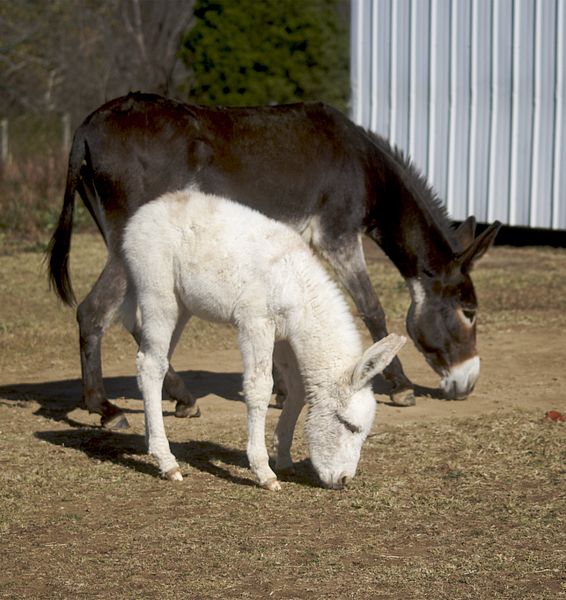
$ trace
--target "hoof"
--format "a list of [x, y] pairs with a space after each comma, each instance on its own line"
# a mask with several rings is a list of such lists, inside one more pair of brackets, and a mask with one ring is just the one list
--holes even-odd
[[201, 416], [200, 410], [197, 404], [189, 405], [181, 402], [177, 402], [175, 412], [175, 416], [178, 418], [196, 418]]
[[261, 487], [267, 490], [272, 491], [280, 491], [281, 487], [279, 482], [276, 478], [272, 478], [261, 484]]
[[416, 401], [413, 389], [408, 388], [397, 392], [392, 392], [390, 396], [391, 404], [395, 406], [404, 407], [414, 406], [416, 403]]
[[275, 469], [279, 475], [284, 476], [292, 476], [296, 474], [296, 470], [293, 464], [279, 467], [276, 466]]
[[165, 473], [165, 478], [170, 481], [182, 481], [183, 479], [182, 475], [179, 468], [175, 467], [175, 468], [171, 469]]
[[128, 420], [122, 412], [106, 417], [101, 417], [101, 423], [102, 427], [108, 430], [115, 430], [128, 429], [129, 425]]

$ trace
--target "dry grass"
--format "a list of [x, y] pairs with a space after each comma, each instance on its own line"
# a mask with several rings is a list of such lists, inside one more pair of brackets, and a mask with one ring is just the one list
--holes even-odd
[[[244, 405], [221, 399], [203, 401], [204, 418], [185, 422], [167, 417], [171, 443], [187, 478], [179, 487], [157, 480], [155, 464], [146, 456], [140, 403], [132, 401], [131, 430], [113, 433], [84, 425], [85, 414], [77, 410], [79, 422], [58, 419], [32, 396], [0, 400], [0, 598], [194, 599], [207, 598], [318, 598], [465, 599], [566, 598], [566, 453], [566, 426], [543, 420], [541, 412], [515, 411], [473, 418], [381, 427], [364, 448], [359, 475], [346, 492], [331, 492], [316, 487], [300, 431], [296, 442], [297, 475], [285, 482], [282, 494], [270, 494], [254, 486], [246, 463]], [[38, 252], [20, 252], [0, 257], [0, 365], [3, 381], [19, 382], [41, 371], [76, 378], [79, 371], [74, 312], [60, 307], [49, 292]], [[485, 329], [565, 326], [566, 314], [566, 251], [498, 248], [478, 267], [475, 279], [482, 308], [481, 327]], [[73, 246], [73, 278], [79, 298], [87, 291], [104, 263], [105, 251], [97, 236], [78, 235]], [[370, 266], [391, 322], [402, 324], [408, 295], [397, 273], [381, 259]], [[231, 329], [195, 321], [182, 343], [201, 351], [235, 344]], [[107, 364], [133, 359], [134, 347], [118, 326], [110, 331], [104, 344]], [[269, 425], [272, 429], [278, 411], [270, 410]]]
[[[107, 433], [97, 429], [56, 429], [29, 414], [25, 407], [12, 407], [12, 421], [2, 433], [0, 448], [3, 457], [10, 456], [10, 468], [0, 471], [0, 518], [5, 568], [0, 576], [0, 597], [36, 598], [49, 588], [49, 598], [361, 598], [557, 598], [566, 594], [565, 471], [566, 428], [526, 413], [516, 413], [497, 420], [481, 418], [437, 424], [389, 428], [368, 442], [358, 478], [348, 491], [338, 493], [317, 488], [306, 461], [299, 464], [298, 474], [285, 483], [282, 494], [270, 494], [251, 485], [245, 461], [243, 427], [203, 421], [194, 426], [190, 445], [171, 437], [187, 478], [179, 487], [156, 480], [154, 467], [144, 455], [141, 429], [130, 434]], [[301, 440], [297, 448], [299, 457], [307, 455]], [[22, 430], [22, 418], [35, 435]], [[211, 444], [209, 427], [214, 429], [215, 442]]]

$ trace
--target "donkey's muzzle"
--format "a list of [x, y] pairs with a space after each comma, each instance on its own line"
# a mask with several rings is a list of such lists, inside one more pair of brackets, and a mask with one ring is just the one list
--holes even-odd
[[467, 398], [473, 390], [479, 376], [480, 370], [480, 361], [479, 356], [475, 356], [467, 360], [452, 367], [448, 373], [441, 382], [441, 387], [446, 398], [452, 400], [462, 400]]

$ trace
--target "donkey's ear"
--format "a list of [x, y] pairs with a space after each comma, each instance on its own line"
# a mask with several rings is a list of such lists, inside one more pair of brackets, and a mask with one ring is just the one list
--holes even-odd
[[368, 384], [374, 376], [383, 371], [389, 364], [397, 354], [406, 341], [406, 337], [395, 334], [391, 334], [373, 345], [369, 349], [365, 351], [355, 367], [352, 376], [352, 383], [353, 391], [357, 392]]
[[487, 251], [492, 245], [498, 232], [502, 224], [498, 221], [496, 221], [491, 225], [471, 243], [469, 247], [461, 253], [456, 256], [456, 260], [463, 272], [470, 272], [475, 264]]
[[476, 220], [474, 216], [469, 216], [466, 220], [459, 225], [455, 231], [455, 234], [460, 243], [462, 248], [466, 248], [474, 242], [475, 238]]

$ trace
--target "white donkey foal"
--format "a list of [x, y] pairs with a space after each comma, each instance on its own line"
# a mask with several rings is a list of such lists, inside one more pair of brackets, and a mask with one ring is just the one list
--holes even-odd
[[141, 343], [137, 358], [138, 382], [144, 398], [148, 450], [157, 459], [161, 473], [173, 481], [182, 479], [176, 459], [171, 452], [165, 432], [161, 406], [162, 383], [168, 368], [168, 355], [179, 332], [191, 314], [212, 321], [233, 323], [237, 328], [244, 366], [243, 384], [248, 416], [248, 455], [250, 466], [260, 485], [273, 491], [281, 488], [271, 468], [265, 443], [265, 421], [272, 390], [272, 357], [281, 371], [289, 392], [275, 433], [276, 469], [292, 469], [290, 450], [296, 420], [305, 401], [308, 407], [306, 431], [311, 461], [324, 487], [340, 488], [355, 475], [362, 445], [372, 425], [376, 404], [370, 386], [371, 379], [386, 367], [406, 340], [402, 336], [390, 335], [362, 354], [361, 340], [345, 300], [299, 235], [290, 229], [241, 204], [191, 189], [165, 195], [139, 208], [125, 230], [123, 248], [130, 278], [130, 306], [137, 302], [141, 315]]

